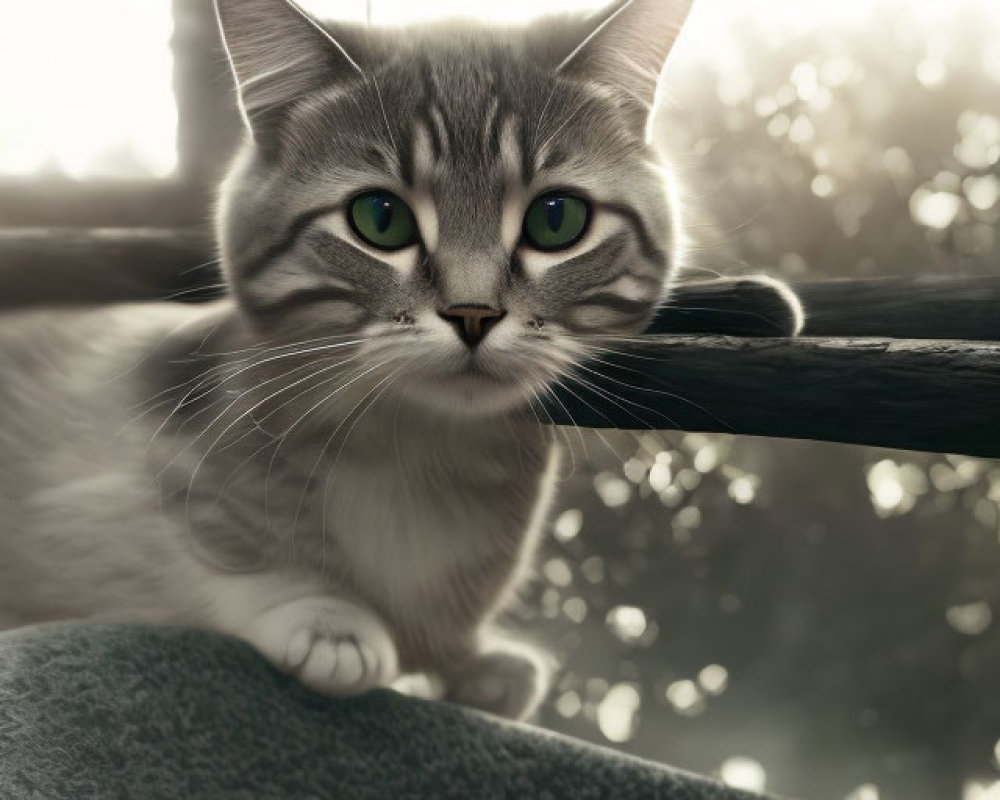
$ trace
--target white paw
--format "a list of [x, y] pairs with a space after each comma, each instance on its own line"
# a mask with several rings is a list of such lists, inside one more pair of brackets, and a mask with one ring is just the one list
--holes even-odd
[[482, 653], [450, 676], [446, 699], [457, 703], [512, 719], [525, 719], [533, 713], [547, 692], [550, 670], [545, 657], [525, 646]]
[[250, 641], [281, 670], [296, 675], [304, 685], [320, 693], [337, 696], [355, 695], [373, 688], [388, 686], [398, 675], [398, 657], [392, 638], [382, 621], [372, 612], [351, 602], [334, 597], [321, 595], [300, 598], [272, 608], [260, 615], [252, 626]]

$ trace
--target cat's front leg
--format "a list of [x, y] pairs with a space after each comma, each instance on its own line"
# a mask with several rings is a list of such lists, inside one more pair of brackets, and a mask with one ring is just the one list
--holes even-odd
[[445, 689], [444, 699], [511, 719], [522, 720], [530, 717], [547, 694], [552, 672], [552, 658], [545, 653], [525, 643], [505, 638], [498, 634], [491, 633], [482, 636], [478, 647], [470, 656], [443, 670]]
[[388, 628], [376, 613], [360, 604], [322, 591], [275, 600], [274, 593], [267, 591], [267, 579], [262, 580], [262, 591], [252, 599], [248, 595], [254, 584], [253, 580], [237, 580], [236, 585], [229, 586], [224, 602], [213, 616], [213, 626], [247, 641], [281, 670], [297, 677], [301, 683], [317, 692], [334, 696], [356, 695], [373, 688], [389, 686], [398, 676], [398, 654], [393, 638]]

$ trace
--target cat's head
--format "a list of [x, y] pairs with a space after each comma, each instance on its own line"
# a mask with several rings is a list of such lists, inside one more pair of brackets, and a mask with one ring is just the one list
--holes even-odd
[[394, 390], [437, 408], [471, 412], [496, 411], [527, 402], [587, 353], [597, 336], [641, 333], [663, 299], [673, 269], [675, 232], [663, 167], [645, 136], [661, 71], [692, 0], [619, 0], [592, 17], [556, 17], [518, 28], [455, 23], [393, 30], [317, 22], [288, 0], [217, 0], [217, 8], [250, 136], [223, 187], [219, 231], [226, 276], [243, 312], [255, 328], [270, 340], [354, 342], [356, 367], [392, 378]]

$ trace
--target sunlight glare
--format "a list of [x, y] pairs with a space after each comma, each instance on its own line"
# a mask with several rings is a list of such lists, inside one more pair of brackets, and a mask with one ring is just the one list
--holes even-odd
[[[951, 16], [961, 6], [981, 7], [986, 17], [994, 0], [840, 0], [834, 3], [793, 0], [762, 0], [749, 4], [742, 0], [696, 0], [686, 39], [714, 38], [724, 26], [725, 21], [752, 19], [783, 26], [779, 34], [784, 35], [791, 29], [814, 29], [820, 26], [865, 23], [876, 9], [897, 6], [906, 10], [907, 17], [930, 23]], [[410, 0], [370, 0], [371, 21], [375, 24], [399, 25], [445, 18], [460, 18], [512, 23], [522, 22], [545, 15], [594, 10], [606, 4], [600, 0], [510, 0], [500, 3], [472, 6], [465, 0], [425, 0], [417, 4]], [[365, 22], [369, 13], [368, 0], [300, 0], [303, 6], [320, 17]]]
[[[426, 0], [417, 4], [411, 0], [371, 0], [371, 23], [378, 25], [402, 25], [437, 19], [454, 18], [474, 19], [500, 23], [517, 23], [545, 14], [554, 14], [594, 9], [603, 6], [601, 0], [509, 0], [501, 3], [494, 3], [472, 6], [465, 0]], [[345, 3], [341, 0], [303, 0], [302, 5], [317, 15], [333, 19], [364, 21], [367, 16], [367, 3], [363, 0], [354, 0]]]
[[[166, 0], [94, 0], [85, 4], [71, 0], [0, 0], [0, 109], [0, 175], [23, 176], [49, 172], [74, 177], [163, 177], [176, 170], [176, 108], [172, 92], [171, 3]], [[877, 9], [901, 9], [924, 30], [933, 32], [935, 23], [967, 9], [982, 10], [983, 25], [998, 25], [998, 17], [987, 13], [995, 0], [841, 0], [835, 3], [811, 3], [800, 0], [698, 0], [683, 40], [686, 57], [723, 70], [735, 57], [733, 43], [745, 23], [751, 20], [780, 39], [818, 28], [843, 29], [867, 23]], [[320, 16], [379, 24], [403, 24], [456, 16], [505, 23], [523, 22], [544, 14], [592, 10], [604, 4], [598, 0], [517, 0], [472, 6], [464, 0], [302, 0], [303, 6]], [[936, 85], [946, 64], [930, 45], [922, 79]], [[1000, 53], [986, 60], [1000, 71]], [[810, 132], [800, 124], [797, 136], [810, 138]]]
[[122, 177], [167, 176], [176, 168], [176, 110], [172, 87], [172, 56], [168, 45], [172, 30], [170, 3], [145, 0], [102, 0], [82, 4], [79, 0], [0, 0], [0, 110], [0, 174], [19, 175], [53, 172], [80, 179], [97, 175]]

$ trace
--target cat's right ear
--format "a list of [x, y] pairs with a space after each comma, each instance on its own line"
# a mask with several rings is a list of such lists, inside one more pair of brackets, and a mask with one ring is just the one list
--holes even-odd
[[315, 20], [290, 0], [215, 0], [217, 19], [236, 82], [241, 112], [257, 143], [266, 146], [275, 134], [287, 109], [298, 99], [314, 91], [364, 77], [362, 69], [333, 37]]
[[647, 121], [654, 107], [661, 73], [693, 5], [694, 0], [615, 0], [591, 18], [591, 26], [585, 37], [559, 65], [556, 71], [565, 76], [605, 85], [617, 91], [630, 112], [630, 121], [644, 136]]

